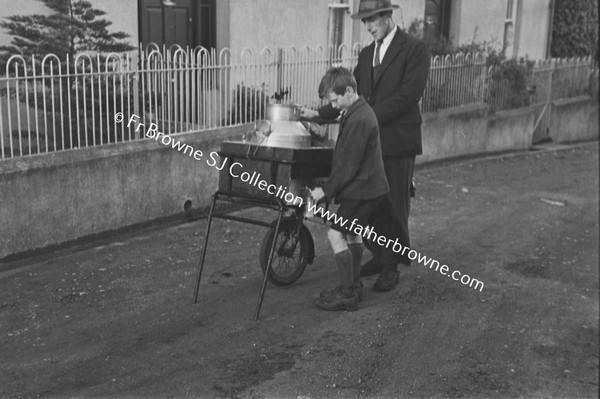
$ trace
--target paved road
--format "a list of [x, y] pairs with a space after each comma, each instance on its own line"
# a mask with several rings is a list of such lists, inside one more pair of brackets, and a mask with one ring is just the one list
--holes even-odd
[[[199, 304], [191, 305], [195, 271], [206, 220], [138, 232], [111, 240], [13, 264], [0, 264], [0, 397], [197, 397], [284, 398], [437, 397], [598, 397], [598, 241], [598, 142], [573, 147], [438, 165], [417, 170], [418, 192], [411, 211], [414, 249], [486, 284], [481, 292], [418, 264], [404, 270], [397, 290], [382, 295], [368, 290], [358, 312], [326, 313], [312, 306], [315, 294], [334, 283], [335, 273], [323, 226], [308, 225], [316, 241], [317, 258], [295, 285], [268, 288], [260, 322], [251, 320], [261, 282], [257, 253], [265, 228], [224, 221], [215, 222]], [[271, 220], [276, 215], [252, 208], [239, 213]]]

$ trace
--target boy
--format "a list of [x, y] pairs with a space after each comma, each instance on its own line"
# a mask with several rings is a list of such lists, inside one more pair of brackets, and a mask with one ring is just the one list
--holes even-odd
[[[332, 224], [327, 236], [332, 247], [339, 274], [339, 286], [331, 290], [323, 292], [314, 304], [322, 310], [356, 310], [362, 295], [362, 286], [359, 275], [363, 249], [362, 237], [355, 233], [357, 224], [365, 228], [387, 201], [389, 189], [385, 175], [377, 120], [373, 111], [363, 98], [358, 96], [356, 82], [351, 72], [344, 68], [331, 68], [322, 79], [320, 87], [322, 95], [336, 108], [342, 113], [337, 141], [333, 158], [332, 172], [324, 185], [311, 190], [312, 196], [317, 203], [325, 198], [334, 199], [340, 204], [337, 213], [339, 223]], [[392, 255], [388, 262], [396, 264]]]

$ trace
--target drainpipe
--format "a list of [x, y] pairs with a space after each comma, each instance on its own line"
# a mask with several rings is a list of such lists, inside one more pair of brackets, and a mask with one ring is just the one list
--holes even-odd
[[555, 10], [555, 0], [549, 0], [549, 3], [548, 8], [549, 6], [548, 14], [549, 16], [548, 27], [546, 45], [545, 58], [550, 58], [551, 56], [552, 30], [553, 32], [553, 18]]

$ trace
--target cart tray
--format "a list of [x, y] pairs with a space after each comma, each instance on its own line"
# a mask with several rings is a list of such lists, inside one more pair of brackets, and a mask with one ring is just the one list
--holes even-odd
[[[300, 188], [316, 180], [325, 178], [330, 174], [333, 154], [333, 149], [328, 147], [289, 148], [260, 146], [243, 142], [227, 141], [222, 143], [219, 153], [221, 165], [226, 162], [219, 174], [219, 190], [254, 195], [261, 198], [267, 198], [271, 196], [259, 182], [264, 181], [277, 187], [281, 186], [296, 195], [300, 195]], [[242, 172], [247, 181], [243, 181], [241, 177]]]

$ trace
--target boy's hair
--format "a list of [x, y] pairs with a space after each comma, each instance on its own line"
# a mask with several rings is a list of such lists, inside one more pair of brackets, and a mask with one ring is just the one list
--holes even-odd
[[357, 89], [357, 83], [352, 73], [348, 69], [341, 67], [334, 67], [329, 69], [323, 77], [319, 86], [319, 95], [321, 98], [325, 98], [328, 92], [331, 91], [338, 95], [343, 95], [346, 91], [347, 87], [352, 87], [355, 92]]

